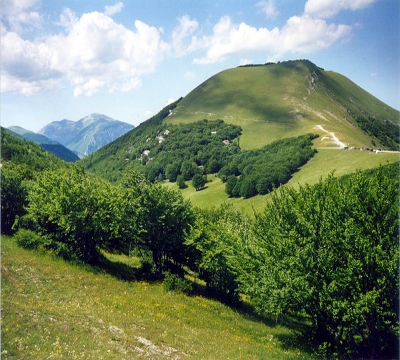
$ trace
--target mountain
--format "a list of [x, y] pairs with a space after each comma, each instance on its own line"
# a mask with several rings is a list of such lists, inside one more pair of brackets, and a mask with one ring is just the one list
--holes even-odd
[[[313, 139], [313, 148], [318, 151], [311, 160], [291, 174], [290, 184], [313, 183], [333, 170], [337, 176], [350, 173], [358, 169], [372, 168], [384, 163], [399, 160], [399, 154], [395, 152], [337, 151], [346, 148], [367, 149], [378, 149], [398, 151], [400, 113], [365, 91], [343, 75], [330, 71], [326, 71], [307, 60], [299, 60], [272, 64], [241, 67], [225, 70], [208, 79], [183, 98], [163, 109], [156, 115], [115, 141], [83, 160], [82, 164], [92, 171], [112, 181], [117, 180], [126, 169], [134, 168], [150, 179], [167, 179], [173, 166], [177, 175], [182, 173], [183, 161], [189, 159], [210, 174], [207, 170], [212, 168], [210, 159], [217, 162], [224, 159], [224, 150], [217, 148], [212, 139], [213, 130], [210, 126], [222, 126], [219, 121], [238, 127], [242, 130], [232, 138], [226, 137], [231, 151], [240, 146], [240, 152], [260, 149], [279, 140], [301, 136], [312, 133], [320, 137]], [[183, 190], [183, 194], [196, 204], [211, 206], [224, 202], [237, 203], [244, 200], [229, 198], [225, 191], [225, 185], [216, 179], [207, 184], [206, 191]], [[260, 208], [265, 204], [265, 198], [257, 196], [245, 202]], [[198, 128], [203, 121], [203, 135], [193, 136], [193, 130]], [[253, 166], [247, 158], [241, 167]], [[175, 133], [185, 134], [178, 141]], [[215, 146], [211, 155], [207, 148]], [[181, 149], [190, 149], [192, 153], [188, 154]], [[173, 182], [167, 186], [177, 186]], [[221, 155], [216, 158], [213, 153]]]
[[32, 132], [21, 127], [17, 126], [13, 126], [6, 128], [16, 136], [34, 142], [52, 154], [68, 162], [74, 162], [80, 159], [78, 156], [66, 147], [56, 141], [48, 139], [46, 136]]
[[241, 126], [243, 131], [240, 145], [244, 148], [256, 148], [283, 137], [296, 136], [309, 132], [316, 133], [325, 138], [318, 146], [336, 146], [331, 132], [343, 143], [351, 147], [387, 147], [378, 138], [379, 134], [366, 127], [362, 129], [357, 121], [372, 119], [375, 126], [395, 130], [395, 137], [398, 143], [399, 112], [380, 101], [345, 77], [332, 71], [326, 71], [307, 60], [297, 60], [259, 66], [247, 66], [225, 70], [207, 80], [192, 91], [180, 102], [165, 122], [173, 124], [187, 123], [206, 118], [210, 120], [219, 119]]
[[100, 148], [121, 136], [135, 127], [127, 123], [116, 120], [101, 114], [91, 114], [75, 122], [67, 119], [51, 122], [38, 132], [50, 139], [58, 142], [77, 154], [81, 157], [85, 157]]

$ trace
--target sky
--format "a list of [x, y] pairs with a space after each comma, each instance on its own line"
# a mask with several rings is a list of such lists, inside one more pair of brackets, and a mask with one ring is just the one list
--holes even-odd
[[92, 113], [100, 113], [136, 126], [158, 112], [169, 103], [187, 94], [197, 86], [218, 72], [240, 65], [303, 59], [308, 59], [320, 67], [340, 73], [395, 109], [400, 110], [399, 80], [400, 76], [400, 8], [398, 0], [168, 0], [61, 0], [0, 0], [1, 44], [0, 48], [1, 70], [0, 122], [3, 127], [17, 125], [36, 132], [52, 121], [67, 119], [76, 121]]

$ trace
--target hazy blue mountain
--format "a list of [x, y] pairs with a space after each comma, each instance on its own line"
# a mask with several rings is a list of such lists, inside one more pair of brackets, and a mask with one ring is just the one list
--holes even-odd
[[13, 134], [18, 137], [26, 140], [31, 141], [39, 145], [47, 151], [60, 158], [68, 162], [74, 162], [80, 159], [76, 154], [66, 147], [58, 142], [50, 139], [43, 135], [30, 131], [19, 126], [12, 126], [6, 129]]
[[100, 114], [91, 114], [75, 122], [67, 119], [52, 122], [39, 131], [38, 133], [43, 135], [52, 140], [59, 142], [83, 158], [88, 155], [118, 138], [134, 128], [133, 125], [113, 119], [107, 116]]

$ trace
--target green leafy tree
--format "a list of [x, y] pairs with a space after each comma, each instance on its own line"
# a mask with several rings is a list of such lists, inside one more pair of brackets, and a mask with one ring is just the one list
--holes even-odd
[[307, 314], [312, 321], [314, 339], [320, 346], [320, 356], [389, 358], [397, 355], [398, 336], [399, 260], [399, 245], [398, 241], [399, 219], [398, 207], [399, 199], [398, 180], [386, 176], [380, 168], [372, 175], [359, 173], [342, 181], [331, 176], [313, 186], [305, 186], [296, 191], [290, 188], [283, 189], [272, 197], [272, 203], [267, 206], [263, 214], [256, 215], [255, 240], [246, 246], [240, 267], [242, 290], [253, 298], [259, 312], [265, 312], [277, 315], [284, 313]]
[[183, 189], [187, 187], [184, 177], [182, 175], [178, 175], [177, 179], [176, 181], [179, 188], [179, 189]]
[[207, 181], [205, 177], [203, 175], [199, 174], [195, 174], [193, 177], [192, 182], [193, 186], [196, 190], [197, 191], [203, 189]]
[[221, 168], [221, 165], [219, 161], [215, 159], [211, 159], [207, 164], [207, 168], [206, 166], [207, 172], [209, 174], [213, 174], [218, 173]]
[[225, 187], [225, 191], [230, 197], [234, 197], [236, 196], [234, 190], [236, 186], [237, 182], [237, 180], [236, 176], [232, 175], [230, 176], [229, 176], [226, 182]]
[[[125, 219], [123, 212], [127, 210], [126, 203], [128, 198], [118, 189], [107, 182], [90, 176], [81, 168], [75, 166], [70, 169], [43, 172], [29, 185], [27, 213], [24, 223], [33, 224], [35, 230], [51, 239], [50, 247], [57, 253], [67, 258], [80, 260], [91, 263], [95, 262], [99, 255], [98, 248], [102, 245], [108, 245], [125, 234], [121, 225]], [[126, 224], [130, 224], [128, 219]]]
[[192, 209], [190, 203], [184, 200], [180, 192], [168, 189], [160, 184], [143, 184], [140, 189], [140, 194], [138, 198], [141, 214], [141, 227], [143, 231], [140, 237], [140, 241], [139, 246], [151, 253], [155, 271], [158, 275], [167, 270], [168, 265], [172, 265], [178, 268], [183, 266], [187, 260], [187, 253], [184, 245], [185, 237], [194, 221], [194, 214]]
[[257, 194], [256, 185], [256, 181], [253, 176], [252, 176], [246, 175], [248, 176], [243, 176], [242, 179], [240, 189], [240, 194], [244, 199], [249, 198]]
[[222, 205], [220, 208], [211, 210], [199, 210], [196, 220], [186, 244], [196, 250], [192, 258], [191, 267], [206, 284], [209, 293], [221, 300], [228, 302], [235, 302], [238, 298], [238, 294], [237, 290], [238, 284], [236, 278], [237, 274], [233, 260], [238, 252], [236, 249], [245, 237], [243, 229], [250, 229], [248, 220], [239, 212], [226, 205]]
[[172, 163], [167, 165], [166, 168], [166, 176], [171, 182], [175, 182], [178, 176], [179, 174], [180, 176], [180, 163], [178, 162], [174, 162]]
[[24, 181], [26, 170], [24, 166], [7, 164], [7, 166], [3, 166], [1, 170], [1, 232], [4, 234], [12, 234], [12, 229], [15, 219], [25, 214], [25, 207], [27, 203], [27, 189]]
[[195, 162], [187, 160], [182, 163], [180, 171], [186, 181], [192, 179], [195, 174], [199, 174], [201, 172], [199, 168]]

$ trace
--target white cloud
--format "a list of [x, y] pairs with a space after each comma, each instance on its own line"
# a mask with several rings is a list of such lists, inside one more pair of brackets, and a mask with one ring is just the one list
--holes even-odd
[[259, 12], [262, 13], [268, 18], [274, 19], [275, 18], [279, 15], [279, 12], [276, 8], [273, 0], [264, 0], [257, 3], [256, 6], [260, 8]]
[[112, 6], [105, 6], [105, 15], [110, 16], [115, 15], [113, 14], [119, 13], [122, 9], [124, 5], [122, 2], [118, 2], [118, 3]]
[[[128, 29], [103, 13], [95, 12], [83, 14], [79, 19], [72, 11], [67, 9], [61, 14], [59, 24], [64, 27], [65, 32], [60, 34], [47, 36], [38, 41], [25, 40], [19, 35], [14, 32], [9, 31], [2, 25], [1, 32], [2, 54], [2, 86], [4, 74], [9, 78], [19, 79], [26, 85], [32, 83], [31, 92], [45, 91], [48, 86], [39, 87], [37, 80], [44, 82], [48, 80], [53, 84], [55, 79], [63, 78], [76, 86], [74, 92], [75, 96], [83, 95], [91, 96], [105, 86], [111, 91], [127, 91], [137, 88], [141, 85], [140, 76], [153, 72], [169, 51], [169, 46], [161, 39], [159, 30], [140, 21], [135, 21], [135, 30]], [[10, 90], [10, 86], [2, 87], [2, 91]], [[13, 91], [19, 92], [18, 88], [14, 86]]]
[[189, 16], [185, 15], [178, 19], [179, 25], [173, 30], [172, 35], [172, 39], [171, 48], [177, 56], [183, 56], [191, 52], [196, 50], [201, 47], [200, 43], [199, 38], [193, 35], [199, 26], [198, 22], [196, 20], [192, 20]]
[[11, 30], [17, 33], [21, 33], [24, 31], [30, 31], [33, 29], [42, 29], [44, 21], [42, 16], [38, 12], [29, 10], [38, 6], [40, 2], [37, 0], [9, 0], [1, 2], [2, 9], [1, 14], [1, 18], [7, 21]]
[[207, 40], [209, 45], [205, 57], [195, 59], [193, 63], [204, 64], [214, 63], [225, 59], [229, 56], [234, 55], [260, 52], [272, 55], [288, 53], [299, 54], [305, 54], [321, 50], [330, 46], [336, 41], [346, 38], [351, 33], [351, 27], [344, 25], [327, 24], [325, 20], [312, 18], [307, 16], [292, 16], [281, 29], [275, 27], [270, 30], [266, 28], [257, 28], [250, 26], [243, 22], [238, 25], [233, 23], [229, 17], [225, 16], [214, 26], [213, 33]]
[[94, 78], [91, 78], [86, 82], [82, 85], [77, 86], [74, 90], [74, 94], [75, 98], [76, 96], [85, 95], [89, 97], [93, 95], [99, 91], [104, 85], [104, 82]]
[[167, 106], [171, 104], [176, 101], [176, 99], [170, 98], [169, 100], [168, 98], [166, 105], [164, 106]]
[[40, 91], [49, 91], [53, 90], [61, 85], [61, 75], [56, 69], [52, 69], [49, 65], [50, 55], [48, 46], [42, 42], [33, 42], [22, 39], [20, 35], [14, 32], [7, 31], [5, 27], [0, 22], [1, 30], [2, 60], [1, 77], [1, 92], [15, 92], [27, 95], [31, 95]]
[[366, 7], [377, 1], [378, 0], [308, 0], [305, 5], [305, 14], [318, 18], [328, 18], [333, 16], [343, 10], [351, 10], [353, 11], [365, 8]]

